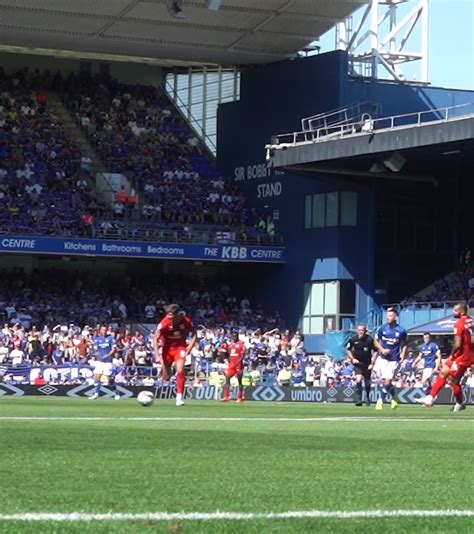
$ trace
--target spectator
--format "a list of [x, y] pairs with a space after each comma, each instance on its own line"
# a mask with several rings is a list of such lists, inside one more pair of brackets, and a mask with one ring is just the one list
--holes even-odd
[[285, 387], [290, 385], [292, 376], [291, 369], [287, 367], [283, 367], [279, 372], [277, 378], [277, 384], [280, 386]]
[[128, 198], [127, 194], [125, 190], [125, 186], [123, 185], [122, 185], [117, 195], [117, 200], [124, 206], [127, 204]]

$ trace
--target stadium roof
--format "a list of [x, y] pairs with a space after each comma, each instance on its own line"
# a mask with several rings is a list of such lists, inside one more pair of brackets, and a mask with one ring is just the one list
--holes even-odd
[[6, 50], [11, 46], [29, 47], [45, 51], [64, 50], [79, 53], [99, 53], [124, 56], [135, 60], [149, 58], [162, 65], [191, 64], [211, 64], [230, 65], [273, 62], [293, 56], [369, 0], [221, 0], [219, 10], [207, 10], [205, 0], [181, 0], [185, 19], [171, 17], [167, 8], [167, 0], [0, 0], [0, 48]]
[[[272, 144], [266, 146], [268, 166], [278, 169], [305, 174], [319, 173], [345, 175], [347, 180], [399, 178], [433, 182], [435, 176], [451, 177], [452, 155], [467, 168], [472, 168], [474, 160], [474, 102], [438, 109], [427, 110], [391, 117], [385, 117], [369, 120], [367, 130], [361, 116], [358, 124], [340, 122], [332, 126], [277, 136], [272, 139]], [[335, 115], [334, 112], [322, 116]]]

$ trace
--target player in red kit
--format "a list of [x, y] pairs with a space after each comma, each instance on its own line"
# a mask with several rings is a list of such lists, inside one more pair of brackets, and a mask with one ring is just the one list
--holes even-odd
[[238, 380], [239, 388], [237, 402], [243, 402], [243, 393], [242, 378], [244, 366], [243, 360], [245, 355], [246, 348], [244, 343], [239, 340], [238, 332], [232, 332], [232, 342], [228, 345], [229, 363], [228, 369], [226, 375], [226, 382], [224, 387], [223, 402], [230, 402], [229, 390], [231, 378], [235, 376]]
[[[195, 329], [191, 319], [180, 314], [180, 307], [176, 304], [171, 304], [167, 310], [167, 314], [158, 325], [156, 332], [153, 338], [153, 347], [155, 351], [156, 358], [156, 362], [162, 364], [162, 377], [166, 382], [170, 379], [173, 363], [176, 367], [176, 376], [177, 390], [176, 405], [181, 407], [184, 403], [183, 397], [185, 384], [185, 376], [184, 367], [186, 358], [192, 349], [197, 339]], [[161, 357], [159, 350], [160, 340], [161, 342]], [[188, 343], [187, 340], [190, 335], [192, 336]]]
[[474, 321], [468, 314], [468, 306], [464, 303], [459, 303], [454, 306], [453, 311], [454, 317], [458, 319], [454, 327], [454, 343], [451, 355], [448, 360], [444, 363], [437, 380], [431, 390], [429, 395], [418, 400], [418, 401], [426, 406], [431, 407], [440, 390], [445, 386], [446, 382], [449, 378], [451, 386], [456, 402], [453, 411], [457, 412], [465, 409], [463, 402], [463, 394], [460, 381], [465, 373], [474, 363]]

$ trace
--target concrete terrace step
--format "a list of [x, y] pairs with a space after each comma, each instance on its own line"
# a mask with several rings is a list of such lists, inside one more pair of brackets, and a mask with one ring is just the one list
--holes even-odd
[[74, 139], [83, 152], [87, 152], [91, 158], [93, 163], [94, 172], [107, 172], [107, 167], [96, 152], [86, 135], [71, 115], [69, 111], [62, 101], [57, 93], [53, 91], [48, 91], [48, 101], [51, 108], [60, 119], [66, 130]]
[[[96, 174], [107, 172], [107, 167], [101, 159], [90, 142], [86, 135], [71, 115], [69, 111], [57, 93], [52, 90], [47, 92], [49, 106], [53, 112], [61, 121], [65, 129], [74, 140], [79, 148], [82, 154], [87, 154], [92, 160], [92, 175], [88, 180], [90, 187], [96, 191], [98, 197], [104, 197], [101, 199], [107, 201], [105, 191], [99, 192], [95, 178]], [[110, 193], [107, 198], [110, 199]]]

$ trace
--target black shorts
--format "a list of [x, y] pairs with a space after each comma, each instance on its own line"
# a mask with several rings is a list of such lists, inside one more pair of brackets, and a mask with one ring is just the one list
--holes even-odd
[[356, 375], [362, 375], [366, 380], [370, 380], [371, 376], [371, 370], [368, 369], [369, 364], [366, 365], [362, 364], [354, 364], [354, 371]]

